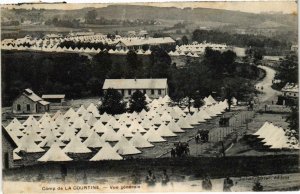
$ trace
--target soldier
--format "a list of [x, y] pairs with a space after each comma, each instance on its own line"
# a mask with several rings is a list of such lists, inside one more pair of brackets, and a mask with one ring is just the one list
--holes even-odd
[[169, 181], [169, 177], [166, 170], [164, 168], [162, 178], [162, 185], [166, 185]]
[[156, 178], [154, 174], [153, 174], [151, 170], [150, 171], [149, 169], [148, 174], [146, 177], [146, 183], [150, 186], [151, 186], [155, 185], [156, 181]]
[[203, 180], [202, 183], [202, 188], [207, 191], [211, 191], [212, 189], [212, 184], [209, 176], [207, 175], [206, 175]]
[[224, 180], [223, 189], [224, 192], [231, 192], [231, 188], [233, 185], [233, 181], [228, 177], [227, 176]]

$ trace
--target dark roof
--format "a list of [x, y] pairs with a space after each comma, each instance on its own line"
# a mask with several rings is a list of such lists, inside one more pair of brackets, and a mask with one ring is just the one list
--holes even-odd
[[12, 146], [13, 148], [17, 148], [18, 146], [8, 133], [4, 127], [2, 125], [2, 136], [4, 136]]

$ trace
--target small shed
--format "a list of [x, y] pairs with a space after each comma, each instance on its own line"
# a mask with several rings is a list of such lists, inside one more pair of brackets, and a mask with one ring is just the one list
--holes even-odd
[[42, 99], [44, 99], [44, 100], [49, 102], [52, 103], [63, 104], [61, 103], [65, 102], [65, 94], [44, 94], [46, 95], [42, 95]]

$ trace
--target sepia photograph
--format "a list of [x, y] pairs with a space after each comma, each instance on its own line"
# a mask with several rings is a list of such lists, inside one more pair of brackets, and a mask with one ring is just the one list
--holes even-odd
[[72, 193], [151, 192], [227, 192], [300, 191], [299, 140], [298, 32], [298, 18], [297, 1], [282, 1], [227, 1], [111, 3], [37, 3], [1, 4], [1, 55], [2, 189], [4, 194]]

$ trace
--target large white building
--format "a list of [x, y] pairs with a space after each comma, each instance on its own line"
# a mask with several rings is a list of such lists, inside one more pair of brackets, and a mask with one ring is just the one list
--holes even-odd
[[298, 98], [299, 96], [299, 89], [298, 84], [291, 83], [287, 83], [282, 89], [281, 91], [283, 96], [287, 97]]
[[145, 94], [146, 94], [151, 98], [156, 98], [163, 97], [167, 95], [168, 95], [168, 87], [167, 80], [168, 79], [165, 78], [161, 79], [106, 79], [104, 83], [103, 88], [104, 92], [106, 92], [106, 90], [110, 88], [118, 90], [124, 97], [124, 98], [128, 98], [137, 90], [139, 90]]
[[165, 37], [155, 38], [149, 37], [147, 38], [132, 38], [122, 39], [116, 44], [116, 48], [119, 49], [123, 49], [128, 50], [133, 49], [135, 50], [142, 49], [143, 45], [148, 45], [149, 47], [153, 46], [170, 45], [175, 45], [176, 41], [169, 37]]

